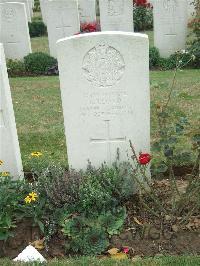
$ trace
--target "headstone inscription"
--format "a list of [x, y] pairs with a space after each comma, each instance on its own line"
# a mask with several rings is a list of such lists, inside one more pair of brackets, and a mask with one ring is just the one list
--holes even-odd
[[104, 161], [110, 165], [115, 161], [118, 153], [121, 161], [128, 161], [127, 153], [129, 153], [129, 140], [133, 141], [137, 151], [144, 151], [149, 152], [150, 144], [150, 114], [149, 83], [148, 46], [149, 48], [147, 35], [119, 32], [104, 32], [100, 33], [92, 33], [70, 37], [58, 41], [57, 45], [62, 101], [65, 124], [65, 129], [68, 151], [68, 159], [69, 165], [76, 169], [85, 169], [87, 165], [87, 161], [90, 160], [93, 166], [99, 167]]
[[0, 3], [13, 3], [13, 2], [25, 4], [25, 8], [28, 21], [31, 22], [31, 11], [30, 7], [29, 0], [0, 0]]
[[80, 32], [80, 25], [78, 7], [78, 2], [75, 0], [54, 0], [46, 2], [46, 14], [47, 24], [48, 36], [49, 42], [50, 54], [55, 57], [57, 56], [56, 51], [56, 43], [59, 39], [70, 36], [76, 34]]
[[96, 20], [96, 1], [94, 0], [78, 0], [79, 7], [80, 21], [82, 23], [88, 23], [95, 22]]
[[0, 42], [2, 42], [4, 46], [4, 49], [6, 58], [11, 59], [22, 59], [31, 52], [31, 46], [29, 32], [28, 27], [28, 23], [25, 9], [25, 5], [21, 3], [3, 3], [5, 4], [0, 4]]
[[0, 166], [0, 172], [9, 172], [15, 178], [23, 177], [22, 166], [20, 151], [17, 134], [14, 113], [12, 103], [11, 94], [9, 85], [7, 72], [3, 46], [4, 45], [0, 44], [0, 159], [3, 163]]
[[177, 51], [185, 48], [187, 32], [187, 20], [188, 18], [187, 13], [187, 9], [188, 5], [187, 0], [153, 0], [152, 3], [153, 3], [154, 23], [154, 45], [159, 49], [161, 56], [165, 57], [169, 57], [169, 56]]
[[133, 27], [133, 1], [131, 0], [99, 0], [100, 12], [100, 16], [101, 30], [104, 31], [120, 31], [133, 32], [134, 28]]

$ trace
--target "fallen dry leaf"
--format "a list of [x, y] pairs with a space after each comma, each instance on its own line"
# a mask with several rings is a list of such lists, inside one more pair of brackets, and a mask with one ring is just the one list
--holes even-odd
[[133, 217], [134, 221], [139, 225], [144, 225], [135, 217]]
[[107, 251], [110, 255], [116, 255], [119, 251], [120, 250], [116, 248], [112, 248]]
[[174, 232], [178, 232], [178, 226], [176, 225], [172, 225], [172, 229]]
[[111, 255], [112, 260], [113, 259], [118, 260], [128, 259], [128, 258], [127, 254], [121, 252], [113, 255]]
[[38, 250], [43, 250], [44, 248], [44, 242], [45, 238], [38, 240], [33, 241], [35, 242], [29, 243]]

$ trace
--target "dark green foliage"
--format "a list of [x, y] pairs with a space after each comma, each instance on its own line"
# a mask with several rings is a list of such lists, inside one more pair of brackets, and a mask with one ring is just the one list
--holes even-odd
[[127, 163], [122, 163], [118, 165], [116, 164], [111, 168], [104, 164], [99, 169], [95, 169], [90, 166], [84, 176], [84, 181], [83, 181], [79, 191], [80, 195], [79, 209], [87, 213], [97, 212], [101, 212], [103, 210], [108, 210], [114, 208], [120, 204], [131, 195], [132, 195], [135, 189], [134, 183], [132, 177], [133, 172], [131, 166]]
[[153, 69], [159, 67], [160, 63], [160, 55], [159, 50], [155, 47], [150, 47], [149, 52], [149, 65], [150, 69]]
[[34, 12], [39, 12], [40, 10], [40, 1], [38, 0], [34, 0]]
[[48, 69], [49, 68], [53, 66], [57, 63], [57, 60], [49, 55], [41, 52], [38, 52], [27, 55], [25, 58], [24, 56], [24, 62], [26, 71], [34, 75], [44, 75]]
[[7, 68], [9, 77], [15, 77], [22, 76], [26, 76], [27, 73], [26, 72], [25, 66], [23, 62], [23, 61], [9, 59], [8, 61], [7, 59]]
[[152, 8], [148, 7], [138, 6], [136, 8], [135, 6], [133, 12], [134, 26], [134, 30], [137, 32], [152, 29], [153, 27], [153, 15]]
[[192, 63], [192, 67], [196, 68], [200, 68], [200, 38], [198, 39], [197, 39], [191, 44], [193, 45], [191, 45], [189, 50], [192, 55], [194, 55], [194, 58]]
[[12, 231], [12, 230], [15, 226], [15, 223], [16, 217], [20, 216], [20, 214], [22, 210], [21, 206], [20, 206], [23, 201], [25, 193], [26, 193], [25, 184], [21, 181], [12, 181], [10, 177], [0, 177], [0, 240], [5, 240], [9, 237], [13, 236]]
[[45, 24], [44, 25], [43, 21], [38, 20], [36, 21], [29, 22], [29, 29], [30, 37], [38, 37], [43, 36], [47, 34], [47, 28]]
[[83, 215], [81, 216], [77, 216], [73, 217], [72, 215], [63, 215], [62, 230], [65, 236], [70, 237], [70, 243], [68, 249], [69, 249], [75, 252], [80, 252], [85, 255], [95, 255], [100, 254], [105, 251], [109, 244], [109, 237], [120, 232], [124, 223], [126, 217], [126, 213], [125, 208], [118, 208], [118, 209], [99, 214], [94, 212], [91, 216], [87, 217]]
[[82, 180], [82, 176], [78, 173], [74, 171], [66, 171], [61, 167], [59, 167], [52, 165], [46, 169], [40, 175], [38, 181], [37, 187], [40, 191], [40, 193], [42, 193], [46, 196], [47, 200], [51, 203], [53, 207], [58, 208], [60, 208], [64, 206], [64, 205], [69, 208], [78, 202], [79, 202], [79, 188]]
[[87, 228], [78, 235], [72, 239], [71, 246], [72, 251], [77, 252], [79, 252], [84, 255], [98, 255], [105, 251], [108, 247], [109, 246], [109, 242], [106, 236], [105, 231], [101, 228], [91, 227], [93, 228]]

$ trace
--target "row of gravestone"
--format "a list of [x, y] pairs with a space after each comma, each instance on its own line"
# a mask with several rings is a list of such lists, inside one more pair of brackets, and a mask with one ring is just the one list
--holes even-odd
[[[100, 32], [73, 36], [58, 41], [57, 46], [58, 59], [60, 74], [59, 76], [67, 145], [68, 163], [75, 169], [85, 169], [89, 159], [94, 167], [99, 167], [104, 161], [110, 166], [115, 160], [118, 155], [121, 161], [127, 161], [130, 157], [129, 140], [132, 140], [137, 151], [149, 152], [150, 148], [150, 101], [149, 78], [149, 45], [148, 36], [142, 34], [122, 32]], [[9, 85], [3, 48], [1, 43], [0, 48], [0, 138], [0, 159], [3, 163], [0, 167], [0, 172], [4, 171], [9, 172], [16, 178], [23, 176], [21, 158]]]
[[[187, 31], [188, 13], [188, 0], [151, 0], [154, 12], [154, 44], [160, 51], [161, 56], [167, 57], [178, 50], [185, 49]], [[4, 45], [5, 53], [7, 58], [16, 59], [21, 59], [26, 55], [31, 53], [31, 45], [28, 30], [26, 11], [24, 4], [15, 3], [6, 3], [11, 0], [0, 0], [6, 2], [0, 5], [0, 40]], [[78, 4], [77, 0], [41, 0], [41, 7], [43, 18], [47, 25], [50, 54], [57, 58], [56, 47], [56, 43], [59, 39], [77, 34], [80, 30], [80, 24]], [[118, 31], [133, 32], [133, 0], [99, 0], [100, 9], [101, 31]], [[81, 15], [81, 20], [89, 21], [96, 18], [95, 0], [79, 0]], [[29, 0], [17, 0], [20, 1], [31, 1]]]

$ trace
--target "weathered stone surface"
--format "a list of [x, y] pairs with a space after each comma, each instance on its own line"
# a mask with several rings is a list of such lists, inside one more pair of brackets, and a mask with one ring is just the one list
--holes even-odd
[[3, 3], [5, 4], [0, 4], [0, 42], [3, 43], [4, 47], [5, 53], [6, 58], [13, 59], [24, 59], [22, 58], [30, 53], [31, 53], [31, 46], [29, 32], [28, 27], [28, 23], [25, 9], [25, 5], [21, 3]]
[[165, 57], [169, 56], [178, 50], [185, 49], [186, 40], [187, 32], [187, 26], [188, 16], [187, 12], [188, 5], [187, 0], [150, 0], [153, 4], [154, 22], [154, 45], [159, 49], [161, 56]]
[[75, 36], [61, 40], [57, 44], [58, 59], [60, 75], [61, 90], [63, 110], [65, 122], [65, 131], [67, 142], [69, 165], [77, 169], [86, 169], [88, 159], [96, 167], [100, 166], [104, 161], [111, 165], [116, 159], [119, 150], [119, 156], [121, 161], [127, 161], [127, 152], [130, 156], [129, 140], [132, 140], [136, 148], [137, 152], [142, 151], [149, 152], [150, 146], [150, 129], [149, 68], [148, 61], [149, 53], [148, 38], [146, 35], [130, 33], [116, 32], [106, 32], [102, 33], [92, 33]]
[[96, 1], [94, 0], [78, 0], [79, 7], [80, 21], [81, 23], [85, 23], [95, 22], [96, 20]]
[[120, 31], [133, 32], [133, 1], [131, 0], [99, 0], [100, 10], [100, 14], [101, 30], [104, 31]]
[[14, 0], [16, 1], [12, 0], [0, 0], [0, 3], [13, 3], [13, 2], [25, 4], [25, 8], [28, 21], [31, 22], [31, 10], [29, 2], [31, 0]]
[[55, 57], [56, 57], [56, 42], [60, 39], [66, 37], [71, 36], [80, 32], [80, 25], [78, 7], [78, 2], [75, 0], [52, 0], [45, 3], [46, 13], [47, 24], [50, 54]]
[[0, 44], [0, 160], [4, 163], [0, 167], [0, 172], [10, 172], [14, 178], [18, 178], [19, 176], [23, 177], [22, 169], [22, 165], [20, 151], [17, 134], [14, 114], [11, 96], [10, 88], [8, 80], [7, 72], [4, 53], [3, 46], [4, 45]]
[[42, 17], [44, 23], [47, 24], [46, 11], [46, 2], [49, 0], [39, 0], [40, 2], [40, 6]]

